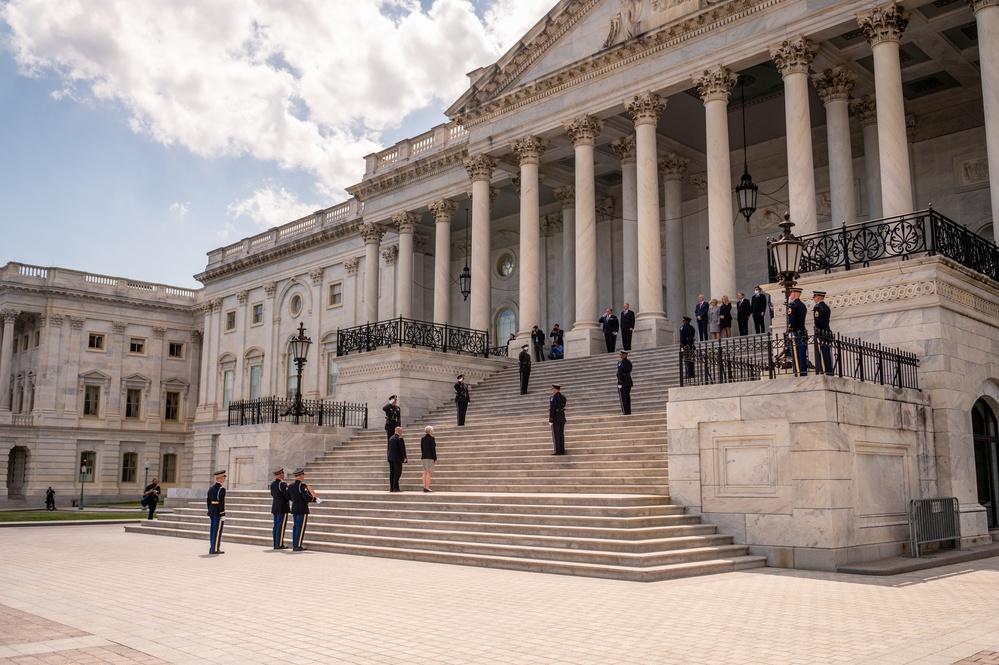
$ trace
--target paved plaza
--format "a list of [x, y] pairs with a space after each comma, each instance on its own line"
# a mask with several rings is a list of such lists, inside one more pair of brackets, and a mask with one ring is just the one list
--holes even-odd
[[225, 544], [225, 555], [209, 557], [205, 542], [125, 533], [120, 525], [3, 528], [0, 536], [0, 664], [139, 663], [393, 663], [778, 664], [839, 663], [904, 664], [999, 663], [999, 557], [885, 578], [767, 569], [645, 584], [308, 552], [276, 552], [256, 546]]

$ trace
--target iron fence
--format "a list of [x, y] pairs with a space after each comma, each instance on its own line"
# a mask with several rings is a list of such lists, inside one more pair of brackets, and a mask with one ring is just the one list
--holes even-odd
[[271, 397], [255, 399], [234, 401], [230, 402], [228, 412], [228, 426], [249, 425], [285, 422], [295, 422], [333, 427], [348, 427], [367, 428], [368, 418], [368, 404], [361, 404], [320, 400], [302, 400], [305, 413], [297, 416], [293, 414], [294, 399]]
[[[803, 337], [790, 337], [785, 332], [730, 338], [701, 343], [680, 349], [680, 385], [702, 385], [768, 379], [794, 374], [792, 352], [801, 344], [804, 356], [822, 360], [817, 364], [829, 375], [918, 390], [918, 361], [914, 354], [857, 339], [847, 338], [837, 334], [812, 336], [810, 341]], [[809, 372], [815, 372], [816, 363], [806, 360]]]
[[[885, 259], [905, 259], [920, 254], [945, 256], [972, 270], [995, 280], [999, 278], [999, 247], [930, 208], [901, 216], [848, 225], [835, 229], [803, 235], [804, 246], [800, 273], [823, 271], [827, 273], [838, 268], [847, 270], [868, 266], [873, 262]], [[772, 256], [768, 256], [770, 282], [778, 281]]]
[[488, 356], [509, 357], [509, 346], [499, 346], [497, 347], [489, 347], [488, 352]]
[[467, 353], [487, 357], [494, 351], [488, 345], [489, 337], [487, 332], [458, 327], [445, 324], [438, 324], [402, 318], [399, 318], [337, 330], [337, 356], [345, 356], [352, 352], [370, 351], [382, 347], [402, 346], [421, 347], [444, 352]]

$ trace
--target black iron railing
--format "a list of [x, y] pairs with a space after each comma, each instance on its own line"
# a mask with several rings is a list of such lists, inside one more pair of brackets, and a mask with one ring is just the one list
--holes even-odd
[[437, 324], [409, 319], [399, 318], [337, 330], [337, 356], [345, 356], [354, 351], [369, 351], [382, 347], [403, 346], [422, 347], [445, 352], [467, 353], [488, 357], [492, 351], [488, 345], [488, 332], [458, 327], [445, 324]]
[[[854, 224], [802, 236], [805, 244], [800, 273], [819, 271], [829, 272], [838, 268], [847, 270], [868, 266], [873, 262], [886, 259], [906, 259], [920, 254], [945, 256], [972, 270], [995, 280], [999, 278], [999, 248], [990, 240], [981, 237], [930, 208], [907, 215]], [[770, 282], [778, 282], [772, 257], [768, 256]]]
[[822, 345], [827, 347], [831, 364], [826, 373], [836, 376], [918, 390], [918, 361], [914, 354], [834, 334], [829, 336], [813, 336], [808, 340], [789, 338], [784, 332], [732, 338], [700, 343], [680, 350], [680, 385], [702, 385], [768, 379], [794, 374], [791, 355], [793, 344], [805, 344], [810, 374], [816, 372], [814, 360]]
[[271, 397], [230, 402], [228, 413], [228, 426], [249, 425], [284, 422], [297, 422], [322, 426], [367, 428], [368, 418], [368, 404], [360, 404], [319, 400], [302, 400], [306, 413], [297, 417], [291, 413], [295, 400]]
[[499, 346], [497, 347], [489, 347], [488, 352], [488, 356], [509, 357], [509, 346]]

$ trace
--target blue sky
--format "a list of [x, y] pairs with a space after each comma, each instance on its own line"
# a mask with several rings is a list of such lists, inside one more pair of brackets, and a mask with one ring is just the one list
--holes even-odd
[[[4, 210], [2, 262], [61, 267], [190, 287], [200, 286], [192, 276], [205, 268], [206, 252], [345, 199], [343, 188], [361, 180], [364, 155], [445, 121], [441, 111], [465, 89], [467, 71], [494, 61], [548, 10], [529, 0], [421, 0], [339, 2], [299, 0], [291, 5], [249, 0], [240, 5], [244, 14], [195, 0], [169, 2], [89, 0], [76, 16], [66, 3], [52, 0], [8, 0], [0, 3], [0, 196]], [[321, 50], [301, 47], [321, 43]]]

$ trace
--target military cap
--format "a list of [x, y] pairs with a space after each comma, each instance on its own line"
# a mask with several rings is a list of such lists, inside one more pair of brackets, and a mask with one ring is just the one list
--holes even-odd
[[298, 468], [300, 469], [296, 469], [293, 473], [293, 475], [297, 477], [299, 476], [303, 476], [306, 474], [305, 473], [304, 469]]
[[216, 478], [220, 477], [224, 477], [227, 475], [225, 470], [218, 470], [213, 474]]
[[529, 346], [528, 344], [524, 344], [522, 347], [522, 350], [526, 350], [530, 347]]
[[465, 375], [464, 374], [460, 374], [456, 376], [459, 379], [463, 379]]
[[556, 384], [552, 384], [551, 386], [553, 389], [560, 390], [560, 386]]
[[391, 397], [390, 395], [389, 401], [395, 400], [397, 399], [397, 395], [392, 395]]
[[275, 470], [273, 473], [274, 476], [284, 474], [284, 471], [282, 467], [281, 469]]
[[687, 316], [683, 316], [682, 318], [683, 322], [689, 323], [692, 320], [691, 317]]
[[802, 289], [798, 287], [794, 287], [790, 289], [791, 294], [792, 293], [798, 293], [798, 294], [802, 293]]
[[827, 296], [825, 291], [817, 290], [813, 290], [813, 294], [812, 292], [813, 297], [817, 297], [816, 296], [825, 298], [823, 297]]
[[625, 355], [626, 357], [629, 353], [629, 351], [623, 349], [619, 351], [620, 356], [621, 355]]

